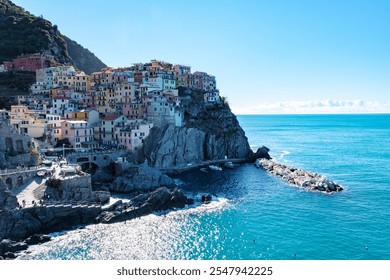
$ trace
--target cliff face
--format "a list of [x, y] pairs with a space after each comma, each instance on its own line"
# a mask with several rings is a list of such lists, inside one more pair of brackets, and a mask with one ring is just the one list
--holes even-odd
[[51, 22], [41, 17], [37, 17], [24, 10], [24, 9], [15, 5], [10, 0], [0, 0], [0, 36], [1, 40], [0, 47], [0, 63], [16, 58], [18, 55], [32, 53], [44, 53], [53, 55], [58, 63], [63, 64], [73, 64], [78, 68], [88, 73], [99, 70], [106, 65], [90, 52], [79, 45], [75, 42], [67, 38], [61, 34], [56, 25], [53, 26]]
[[16, 196], [11, 193], [8, 188], [0, 178], [0, 210], [5, 209], [15, 209], [18, 205]]
[[185, 115], [185, 125], [182, 127], [176, 127], [172, 125], [167, 125], [163, 127], [154, 127], [151, 131], [150, 135], [146, 138], [143, 146], [141, 160], [147, 159], [149, 165], [161, 168], [183, 167], [189, 164], [195, 164], [210, 160], [224, 159], [226, 157], [230, 159], [246, 159], [251, 160], [253, 155], [246, 137], [235, 116], [226, 103], [211, 105], [205, 105], [203, 98], [203, 94], [199, 92], [192, 92], [189, 96], [185, 97], [184, 107]]

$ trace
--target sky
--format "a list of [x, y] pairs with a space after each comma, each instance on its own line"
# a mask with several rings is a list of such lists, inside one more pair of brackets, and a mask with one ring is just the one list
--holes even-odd
[[113, 1], [101, 0], [64, 1], [42, 0], [12, 0], [18, 5], [37, 16], [42, 16], [58, 26], [61, 32], [91, 51], [106, 64], [113, 67], [128, 66], [138, 62], [149, 62], [152, 58], [176, 64], [183, 64], [192, 66], [192, 72], [203, 71], [216, 76], [221, 96], [226, 96], [234, 114], [267, 114], [358, 113], [390, 113], [390, 1], [384, 0], [362, 1], [358, 0], [316, 1], [294, 0], [262, 0], [218, 1], [200, 0], [192, 1], [170, 0], [117, 0]]

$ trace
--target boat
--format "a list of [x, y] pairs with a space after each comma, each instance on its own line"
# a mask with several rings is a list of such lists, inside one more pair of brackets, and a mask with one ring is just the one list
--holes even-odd
[[209, 165], [209, 167], [211, 170], [218, 171], [222, 171], [222, 168], [216, 165]]
[[226, 168], [233, 169], [238, 165], [236, 164], [235, 164], [229, 161], [230, 162], [226, 162], [224, 165]]
[[38, 177], [44, 177], [46, 174], [46, 172], [44, 171], [38, 171], [37, 174]]
[[200, 168], [200, 171], [207, 173], [208, 171], [208, 169], [206, 168]]

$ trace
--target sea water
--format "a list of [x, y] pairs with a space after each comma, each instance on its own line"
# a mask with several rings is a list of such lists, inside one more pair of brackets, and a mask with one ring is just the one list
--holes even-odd
[[308, 191], [291, 186], [251, 164], [243, 164], [232, 170], [202, 172], [196, 171], [175, 178], [176, 183], [198, 201], [201, 194], [212, 193], [214, 201], [204, 206], [199, 203], [195, 206], [175, 211], [157, 213], [122, 223], [91, 225], [81, 229], [55, 234], [51, 241], [42, 245], [30, 247], [30, 252], [19, 258], [24, 259], [224, 259], [232, 260], [245, 259], [265, 259], [278, 260], [301, 259], [330, 260], [359, 259], [390, 259], [390, 115], [250, 115], [237, 117], [245, 132], [253, 150], [263, 145], [271, 149], [270, 154], [278, 162], [322, 174], [342, 185], [345, 190], [339, 193], [327, 194]]

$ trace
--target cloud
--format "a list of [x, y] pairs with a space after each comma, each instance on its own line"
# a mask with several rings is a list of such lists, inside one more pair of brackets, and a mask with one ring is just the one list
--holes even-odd
[[383, 104], [376, 102], [360, 100], [327, 100], [323, 101], [317, 100], [311, 101], [293, 101], [270, 103], [260, 103], [252, 106], [244, 107], [236, 107], [232, 105], [232, 109], [235, 114], [325, 114], [372, 113], [390, 113], [390, 104]]

